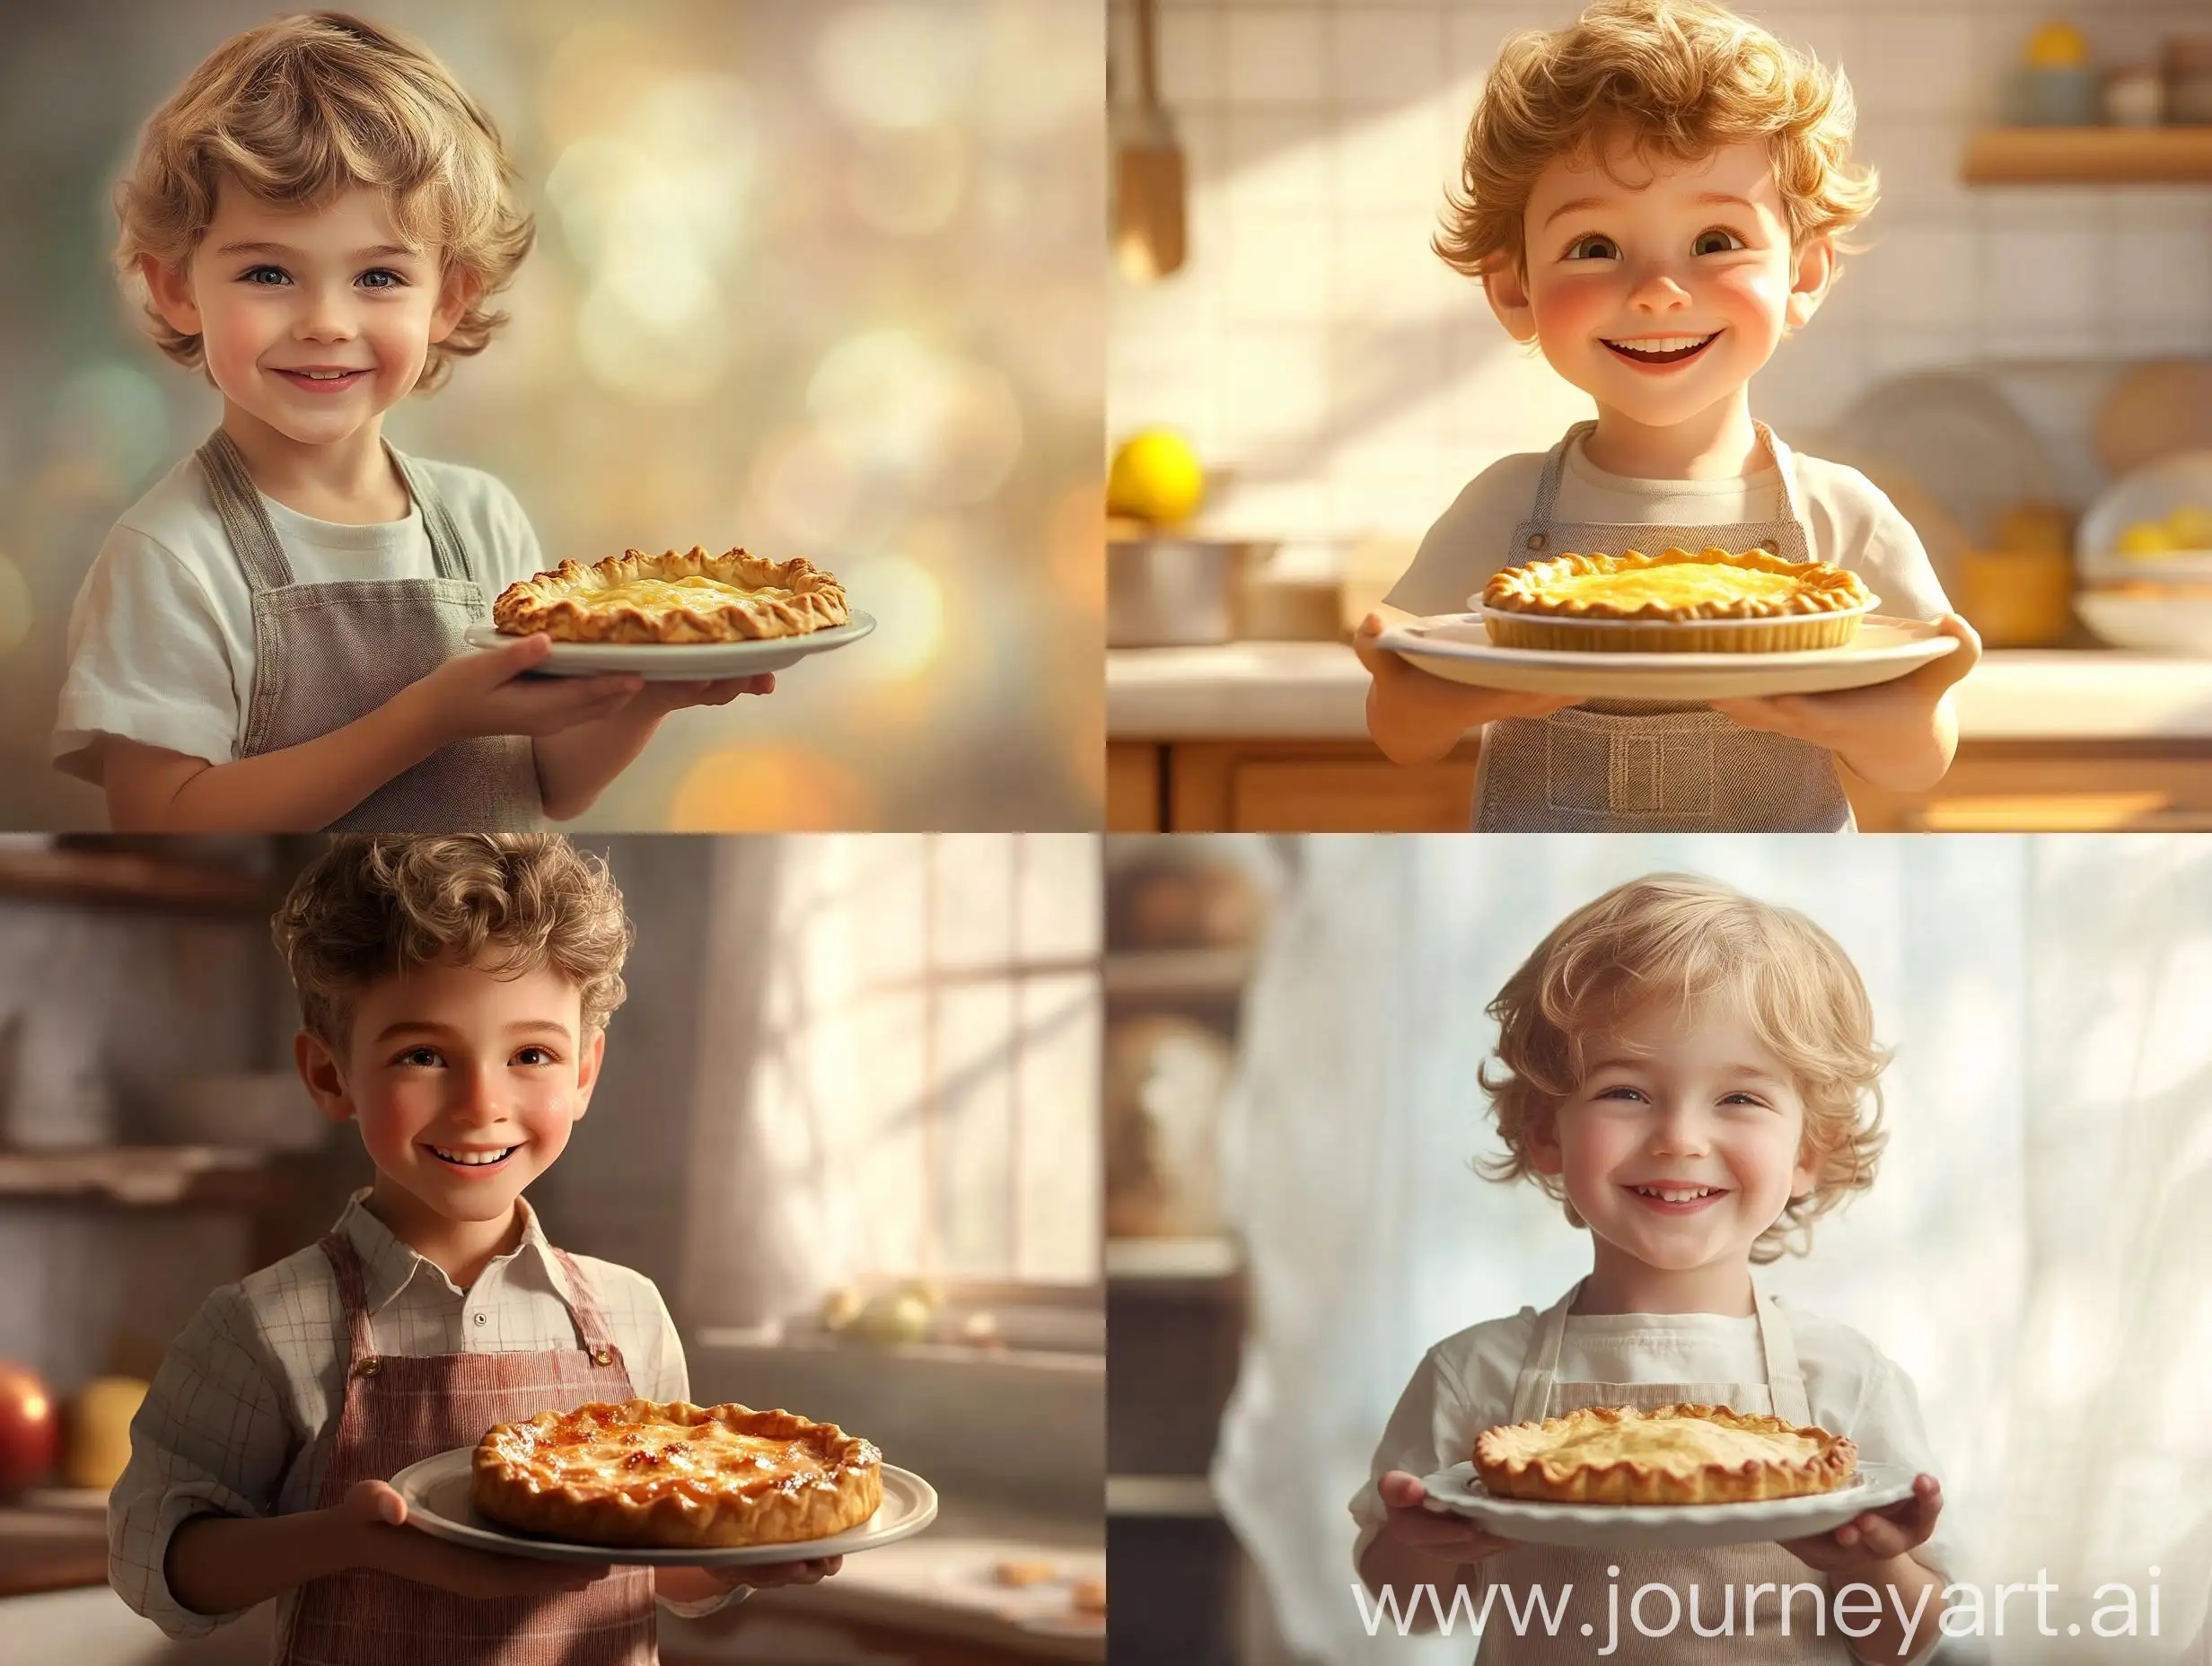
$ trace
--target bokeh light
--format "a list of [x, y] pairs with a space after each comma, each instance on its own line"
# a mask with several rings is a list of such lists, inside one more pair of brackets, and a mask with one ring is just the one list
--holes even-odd
[[681, 832], [782, 830], [834, 830], [871, 825], [873, 808], [867, 788], [851, 772], [814, 752], [790, 748], [759, 747], [713, 750], [693, 760], [675, 791], [669, 817], [672, 830]]

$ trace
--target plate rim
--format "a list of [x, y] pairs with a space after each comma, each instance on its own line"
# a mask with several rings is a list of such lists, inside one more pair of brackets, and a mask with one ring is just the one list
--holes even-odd
[[[1480, 1509], [1502, 1518], [1536, 1523], [1608, 1525], [1630, 1522], [1655, 1530], [1742, 1521], [1754, 1524], [1771, 1519], [1786, 1522], [1791, 1513], [1815, 1514], [1862, 1481], [1870, 1495], [1893, 1488], [1892, 1495], [1860, 1507], [1880, 1509], [1909, 1495], [1917, 1471], [1909, 1465], [1885, 1463], [1861, 1463], [1850, 1486], [1822, 1493], [1797, 1495], [1786, 1498], [1695, 1504], [1627, 1505], [1497, 1498], [1483, 1493], [1474, 1500]], [[1448, 1481], [1465, 1492], [1470, 1480], [1479, 1483], [1472, 1460], [1465, 1460], [1421, 1478], [1426, 1491], [1431, 1481]], [[1465, 1507], [1438, 1500], [1438, 1513], [1474, 1519]]]
[[[402, 1467], [388, 1482], [408, 1500], [409, 1522], [432, 1537], [472, 1548], [533, 1559], [577, 1563], [605, 1562], [620, 1565], [719, 1566], [761, 1565], [863, 1552], [918, 1534], [935, 1522], [941, 1504], [935, 1487], [917, 1473], [886, 1462], [881, 1466], [888, 1494], [894, 1477], [917, 1495], [913, 1514], [878, 1532], [871, 1522], [821, 1539], [739, 1547], [656, 1548], [610, 1546], [522, 1535], [512, 1530], [457, 1521], [417, 1505], [426, 1476], [442, 1469], [465, 1467], [476, 1450], [474, 1443], [445, 1450]], [[412, 1494], [399, 1484], [414, 1477]]]
[[[827, 651], [857, 641], [873, 633], [878, 623], [874, 616], [860, 609], [850, 609], [847, 624], [779, 637], [746, 638], [724, 642], [665, 644], [654, 643], [553, 642], [551, 656], [576, 661], [582, 653], [601, 653], [628, 654], [638, 653], [675, 655], [689, 653], [701, 657], [749, 651], [761, 657], [774, 652], [809, 653]], [[478, 619], [464, 630], [464, 640], [479, 651], [519, 639], [500, 632], [490, 619]]]
[[[1863, 623], [1904, 627], [1913, 633], [1904, 640], [1876, 645], [1741, 653], [1721, 652], [1661, 653], [1508, 647], [1493, 643], [1432, 639], [1416, 634], [1416, 627], [1432, 622], [1479, 623], [1482, 614], [1435, 615], [1391, 624], [1375, 640], [1375, 646], [1409, 658], [1424, 655], [1468, 661], [1526, 665], [1583, 666], [1591, 670], [1673, 670], [1685, 677], [1691, 672], [1733, 669], [1778, 671], [1820, 664], [1873, 663], [1924, 655], [1932, 662], [1962, 644], [1942, 632], [1938, 622], [1870, 615]], [[1661, 623], [1647, 621], [1617, 621], [1623, 624]]]

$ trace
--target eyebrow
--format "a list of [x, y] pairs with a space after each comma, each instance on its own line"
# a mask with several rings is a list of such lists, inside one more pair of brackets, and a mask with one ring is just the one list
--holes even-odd
[[[224, 245], [215, 251], [219, 256], [250, 253], [257, 253], [283, 258], [297, 258], [302, 252], [289, 246], [269, 241], [239, 241]], [[350, 261], [365, 261], [373, 259], [418, 256], [420, 251], [408, 246], [383, 244], [356, 251], [347, 258]]]
[[[1545, 226], [1562, 215], [1576, 211], [1607, 206], [1606, 199], [1593, 196], [1584, 196], [1560, 205], [1546, 217]], [[1692, 200], [1699, 204], [1712, 206], [1733, 205], [1756, 212], [1756, 205], [1740, 195], [1720, 192], [1704, 192], [1697, 195]]]
[[[455, 1033], [453, 1027], [426, 1020], [402, 1019], [385, 1027], [375, 1039], [378, 1045], [408, 1034], [442, 1036]], [[506, 1035], [543, 1034], [567, 1039], [573, 1033], [567, 1026], [551, 1020], [523, 1020], [504, 1027]]]

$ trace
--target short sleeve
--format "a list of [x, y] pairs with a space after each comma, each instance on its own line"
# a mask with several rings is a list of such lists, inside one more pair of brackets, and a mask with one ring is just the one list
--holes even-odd
[[1465, 612], [1489, 577], [1505, 565], [1513, 535], [1531, 509], [1545, 457], [1538, 452], [1505, 456], [1473, 479], [1425, 535], [1413, 562], [1385, 599], [1389, 605], [1421, 617]]
[[[1885, 1357], [1877, 1355], [1874, 1368], [1868, 1372], [1862, 1401], [1847, 1431], [1856, 1448], [1861, 1462], [1897, 1466], [1943, 1477], [1926, 1434], [1915, 1389], [1904, 1372]], [[1915, 1558], [1952, 1581], [1961, 1577], [1959, 1548], [1940, 1515], [1933, 1536], [1913, 1552]]]
[[1497, 1419], [1476, 1416], [1464, 1387], [1438, 1348], [1431, 1348], [1409, 1379], [1388, 1420], [1371, 1461], [1368, 1481], [1350, 1502], [1349, 1508], [1358, 1530], [1353, 1551], [1354, 1568], [1387, 1521], [1388, 1511], [1376, 1488], [1381, 1477], [1390, 1470], [1402, 1470], [1422, 1477], [1462, 1462], [1471, 1451], [1476, 1434]]
[[183, 1521], [203, 1513], [259, 1519], [274, 1513], [286, 1467], [299, 1442], [284, 1407], [278, 1374], [243, 1292], [233, 1285], [213, 1294], [172, 1344], [131, 1427], [131, 1456], [109, 1497], [109, 1582], [124, 1602], [174, 1639], [204, 1635], [240, 1616], [199, 1614], [182, 1606], [167, 1584], [164, 1565], [171, 1537]]
[[57, 767], [89, 780], [99, 781], [98, 743], [103, 737], [120, 737], [224, 765], [234, 758], [241, 724], [234, 672], [216, 607], [198, 577], [165, 547], [139, 532], [120, 524], [111, 530], [76, 598], [68, 627], [68, 663], [51, 750]]
[[1814, 554], [1861, 575], [1879, 598], [1878, 612], [1892, 617], [1934, 620], [1953, 610], [1917, 530], [1886, 495], [1859, 471], [1841, 464], [1813, 460], [1819, 484], [1800, 473], [1809, 489], [1808, 512], [1823, 523], [1812, 528]]

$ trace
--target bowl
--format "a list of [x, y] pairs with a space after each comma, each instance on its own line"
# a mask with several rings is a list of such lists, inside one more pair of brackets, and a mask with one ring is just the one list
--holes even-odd
[[2212, 450], [2179, 453], [2127, 474], [2105, 491], [2084, 515], [2076, 538], [2076, 564], [2085, 580], [2146, 583], [2179, 583], [2198, 585], [2212, 583], [2212, 548], [2180, 550], [2151, 557], [2130, 557], [2119, 552], [2126, 529], [2141, 522], [2164, 522], [2176, 510], [2190, 506], [2212, 513]]
[[2146, 652], [2212, 658], [2212, 593], [2180, 596], [2158, 593], [2092, 590], [2079, 592], [2075, 602], [2084, 622], [2100, 637], [2112, 646]]
[[1106, 644], [1110, 647], [1215, 644], [1234, 640], [1241, 624], [1240, 606], [1244, 570], [1251, 546], [1242, 541], [1154, 538], [1109, 543]]

